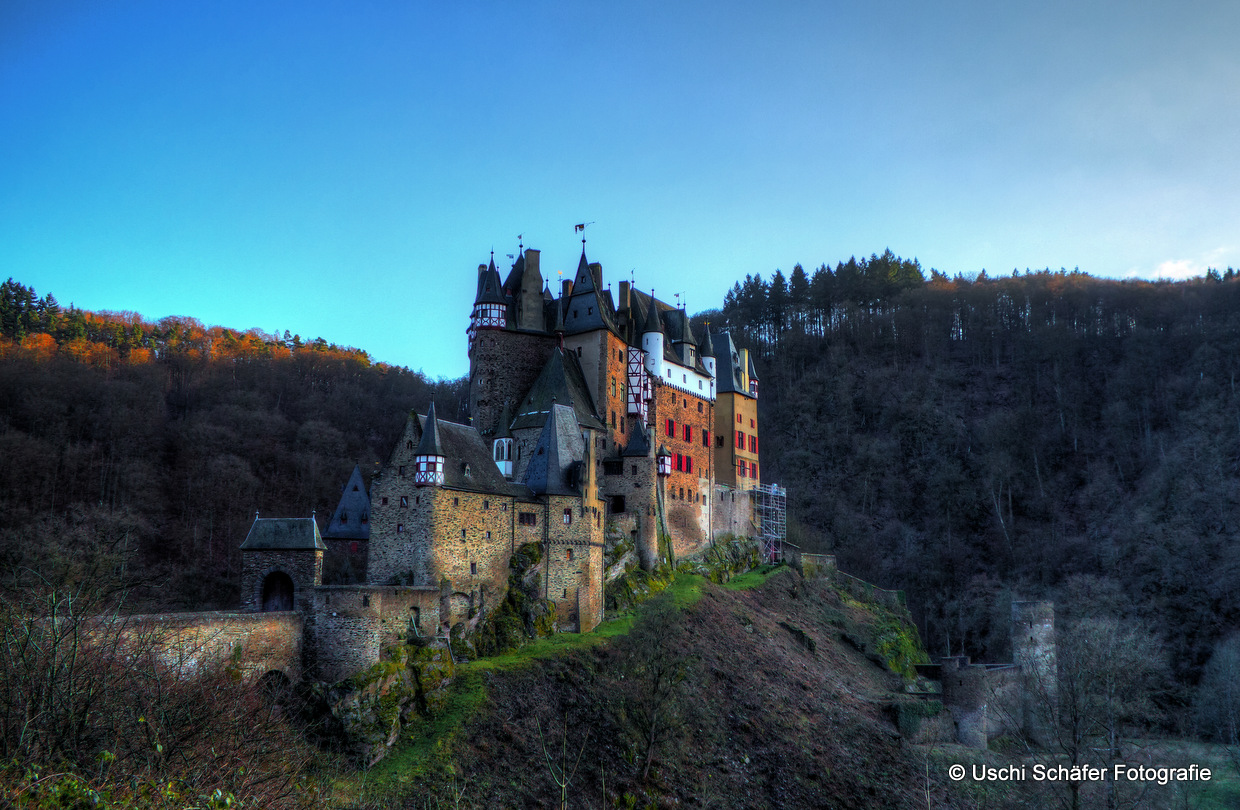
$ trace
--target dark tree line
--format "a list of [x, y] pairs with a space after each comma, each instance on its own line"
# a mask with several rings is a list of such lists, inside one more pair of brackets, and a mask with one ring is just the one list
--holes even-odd
[[1140, 619], [1169, 645], [1178, 676], [1192, 680], [1218, 640], [1240, 621], [1240, 412], [1235, 380], [1240, 369], [1240, 279], [1234, 269], [1183, 282], [1111, 281], [1075, 272], [1035, 272], [995, 278], [922, 277], [919, 265], [887, 254], [806, 273], [798, 266], [789, 280], [751, 277], [730, 292], [722, 310], [697, 316], [729, 329], [760, 356], [764, 478], [787, 485], [801, 542], [837, 553], [844, 568], [883, 585], [906, 590], [933, 653], [964, 652], [991, 660], [1006, 656], [1006, 600], [1059, 593], [1071, 583], [1089, 582], [1091, 592], [1123, 595], [1125, 614]]
[[127, 579], [150, 584], [139, 593], [148, 608], [234, 607], [237, 602], [238, 550], [256, 510], [270, 516], [299, 516], [333, 508], [350, 470], [359, 462], [368, 476], [391, 449], [410, 408], [424, 409], [434, 397], [441, 411], [461, 415], [464, 381], [433, 381], [407, 369], [372, 363], [364, 352], [315, 341], [210, 327], [185, 317], [149, 323], [135, 315], [54, 309], [54, 299], [9, 281], [4, 286], [0, 341], [0, 572], [52, 571], [71, 578], [75, 548], [101, 544], [122, 552]]

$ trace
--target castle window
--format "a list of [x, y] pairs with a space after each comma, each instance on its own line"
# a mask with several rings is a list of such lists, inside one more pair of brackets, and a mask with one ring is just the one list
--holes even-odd
[[685, 471], [691, 473], [693, 472], [693, 460], [691, 456], [685, 456]]
[[675, 467], [676, 471], [683, 471], [684, 467], [683, 454], [677, 453], [675, 457], [676, 458]]
[[342, 512], [340, 518], [340, 522], [343, 524], [347, 524], [348, 520], [347, 512]]
[[[700, 379], [698, 382], [699, 387], [699, 391], [703, 389], [703, 383]], [[701, 406], [699, 402], [699, 411]]]
[[755, 479], [759, 478], [758, 471], [758, 464], [755, 462], [751, 464], [751, 477]]
[[536, 525], [536, 514], [532, 512], [521, 512], [519, 515], [519, 524], [522, 525], [532, 526]]
[[683, 426], [683, 439], [687, 442], [692, 440], [692, 427], [687, 424]]
[[368, 515], [367, 513], [363, 513], [360, 520], [361, 523], [364, 524], [368, 523]]
[[403, 533], [404, 529], [403, 524], [398, 524], [397, 527], [397, 533]]
[[682, 374], [682, 383], [687, 383], [687, 376], [686, 374]]
[[382, 497], [381, 500], [381, 504], [383, 505], [387, 505], [388, 503], [388, 498], [386, 497]]
[[631, 465], [631, 474], [634, 476], [638, 475], [637, 474], [637, 467], [634, 463], [634, 465]]
[[755, 421], [752, 417], [750, 420], [750, 424], [751, 428], [755, 428], [756, 426]]
[[684, 498], [684, 489], [682, 486], [679, 490], [679, 499], [683, 500]]
[[408, 500], [407, 496], [400, 496], [400, 508], [408, 508]]
[[365, 607], [369, 607], [369, 596], [367, 595], [363, 595], [362, 606]]
[[567, 598], [568, 593], [568, 589], [564, 587], [563, 592], [563, 598]]
[[582, 357], [582, 347], [577, 347], [576, 352], [577, 357], [580, 358]]
[[710, 447], [711, 443], [710, 438], [710, 434], [708, 430], [703, 430], [702, 432], [703, 446]]
[[573, 559], [573, 549], [569, 547], [566, 551], [566, 558], [569, 562]]
[[404, 465], [400, 466], [398, 472], [400, 477], [405, 477], [406, 473], [406, 469]]
[[484, 498], [482, 505], [482, 509], [484, 510], [488, 510], [489, 508], [489, 500], [485, 499]]
[[736, 420], [738, 424], [742, 423], [743, 417], [741, 414], [737, 414]]
[[743, 478], [747, 477], [747, 462], [744, 460], [739, 460], [737, 465], [738, 477]]
[[716, 447], [724, 447], [724, 435], [716, 435]]
[[613, 375], [610, 379], [611, 387], [611, 396], [615, 397], [617, 392], [616, 379]]
[[[698, 402], [697, 407], [699, 413], [703, 413], [703, 404], [702, 402]], [[700, 384], [699, 382], [699, 387], [701, 387]]]
[[617, 425], [616, 414], [615, 410], [611, 410], [610, 415], [611, 423], [611, 427], [614, 429]]
[[612, 496], [610, 504], [612, 513], [617, 514], [624, 513], [626, 505], [624, 496]]
[[756, 436], [750, 435], [748, 438], [749, 447], [749, 451], [753, 453], [757, 452]]
[[414, 444], [411, 440], [407, 440], [406, 444], [406, 448], [410, 450], [414, 449]]
[[669, 437], [675, 437], [675, 422], [671, 419], [666, 419], [666, 435]]
[[462, 541], [465, 541], [466, 537], [466, 529], [462, 528], [461, 531], [461, 537]]
[[566, 508], [563, 513], [563, 521], [564, 525], [571, 525], [572, 521], [572, 512], [571, 508]]
[[588, 315], [592, 315], [593, 309], [592, 307], [588, 307]]
[[745, 446], [745, 435], [742, 431], [738, 430], [736, 433], [736, 448], [743, 450]]
[[358, 486], [356, 485], [354, 485], [352, 489], [354, 492], [358, 491]]
[[420, 505], [420, 496], [415, 496], [415, 505]]
[[477, 576], [477, 562], [471, 562], [470, 565], [471, 576]]
[[508, 508], [508, 504], [506, 503], [501, 503], [501, 511], [507, 512]]
[[485, 534], [485, 539], [489, 540], [493, 537], [491, 531], [486, 531]]
[[454, 497], [453, 500], [453, 506], [455, 507], [459, 507], [459, 497]]

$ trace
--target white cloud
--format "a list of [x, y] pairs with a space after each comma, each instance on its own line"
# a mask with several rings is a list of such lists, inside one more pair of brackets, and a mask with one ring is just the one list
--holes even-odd
[[1192, 259], [1166, 260], [1157, 266], [1155, 278], [1174, 280], [1182, 280], [1204, 275], [1206, 268]]

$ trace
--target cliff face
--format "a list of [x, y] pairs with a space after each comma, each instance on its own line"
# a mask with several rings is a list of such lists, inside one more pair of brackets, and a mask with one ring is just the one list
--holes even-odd
[[[451, 744], [452, 775], [428, 776], [408, 803], [411, 807], [453, 784], [478, 806], [558, 806], [564, 771], [572, 775], [567, 788], [571, 806], [623, 806], [798, 807], [925, 807], [925, 753], [907, 744], [892, 721], [892, 705], [900, 701], [906, 679], [888, 667], [902, 668], [908, 649], [920, 650], [915, 631], [888, 610], [856, 601], [826, 580], [804, 580], [792, 570], [782, 570], [756, 589], [738, 590], [695, 579], [688, 590], [683, 579], [644, 607], [631, 632], [605, 644], [517, 667], [496, 668], [482, 673], [486, 694], [481, 707]], [[935, 806], [952, 806], [945, 787], [930, 784]]]

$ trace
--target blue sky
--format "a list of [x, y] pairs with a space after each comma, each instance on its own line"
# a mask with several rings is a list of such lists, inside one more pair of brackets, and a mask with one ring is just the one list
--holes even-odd
[[319, 336], [440, 377], [466, 374], [465, 331], [477, 264], [515, 251], [518, 237], [542, 251], [544, 276], [573, 272], [580, 247], [572, 225], [590, 221], [588, 253], [612, 283], [631, 276], [666, 300], [683, 291], [690, 311], [717, 306], [736, 279], [890, 249], [950, 274], [1067, 267], [1112, 277], [1183, 277], [1240, 264], [1240, 2], [786, 2], [778, 3], [172, 2], [7, 0], [0, 4], [0, 273], [88, 309], [135, 310], [148, 318], [190, 314], [207, 323]]

